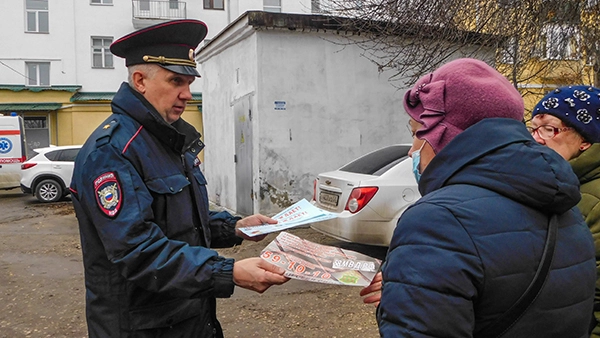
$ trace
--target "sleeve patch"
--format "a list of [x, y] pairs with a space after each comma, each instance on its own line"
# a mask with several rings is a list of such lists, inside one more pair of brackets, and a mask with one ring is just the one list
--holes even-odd
[[103, 213], [110, 217], [116, 217], [121, 208], [122, 200], [121, 188], [117, 176], [115, 172], [106, 172], [97, 177], [94, 181], [94, 189], [98, 206]]

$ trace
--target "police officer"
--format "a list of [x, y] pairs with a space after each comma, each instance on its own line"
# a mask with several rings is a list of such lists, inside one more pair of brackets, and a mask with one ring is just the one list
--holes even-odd
[[121, 85], [112, 102], [112, 115], [93, 132], [77, 156], [71, 187], [74, 206], [79, 224], [85, 272], [86, 298], [86, 314], [89, 337], [222, 337], [222, 330], [216, 318], [216, 297], [230, 297], [236, 285], [262, 293], [272, 285], [287, 282], [283, 270], [257, 257], [238, 261], [222, 257], [210, 247], [228, 247], [241, 243], [243, 234], [235, 228], [277, 222], [259, 214], [240, 219], [225, 212], [210, 212], [205, 182], [197, 156], [204, 146], [196, 129], [181, 118], [187, 101], [191, 99], [190, 84], [199, 76], [194, 59], [194, 50], [206, 35], [207, 29], [203, 22], [195, 20], [178, 20], [155, 25], [124, 36], [111, 45], [112, 54], [125, 58], [129, 73], [128, 82]]

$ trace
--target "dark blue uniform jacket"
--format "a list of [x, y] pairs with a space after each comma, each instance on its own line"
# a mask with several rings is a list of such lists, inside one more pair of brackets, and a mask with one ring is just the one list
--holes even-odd
[[225, 212], [209, 212], [205, 178], [199, 167], [200, 162], [197, 156], [203, 147], [199, 133], [181, 118], [170, 126], [144, 98], [124, 83], [115, 96], [112, 103], [113, 114], [90, 136], [77, 157], [71, 186], [74, 206], [79, 223], [85, 272], [87, 322], [90, 337], [221, 337], [222, 332], [216, 317], [216, 297], [229, 297], [233, 292], [234, 286], [232, 278], [233, 260], [221, 257], [209, 247], [225, 247], [241, 243], [241, 239], [235, 236], [235, 224], [238, 219]]
[[523, 293], [532, 280], [542, 256], [550, 214], [559, 214], [557, 242], [549, 276], [541, 293], [525, 314], [504, 336], [513, 338], [548, 337], [586, 337], [593, 304], [594, 284], [596, 279], [594, 245], [591, 234], [576, 206], [580, 196], [578, 180], [565, 160], [550, 148], [537, 144], [520, 121], [506, 119], [486, 119], [461, 133], [436, 155], [424, 171], [419, 186], [422, 198], [402, 215], [396, 227], [383, 270], [383, 291], [377, 317], [381, 335], [385, 337], [472, 337], [506, 311]]

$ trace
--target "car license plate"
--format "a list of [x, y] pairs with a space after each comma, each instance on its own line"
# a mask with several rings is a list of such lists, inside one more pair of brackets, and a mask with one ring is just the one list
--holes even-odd
[[340, 195], [338, 194], [321, 191], [319, 195], [319, 202], [326, 205], [337, 207]]

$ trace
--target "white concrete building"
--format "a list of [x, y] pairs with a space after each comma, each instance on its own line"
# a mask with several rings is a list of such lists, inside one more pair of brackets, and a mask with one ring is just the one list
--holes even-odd
[[[153, 0], [2, 0], [0, 4], [0, 100], [0, 114], [17, 113], [25, 117], [30, 147], [52, 144], [70, 144], [83, 142], [94, 126], [108, 116], [110, 99], [128, 74], [123, 59], [113, 56], [109, 50], [110, 44], [120, 37], [142, 27], [174, 19], [200, 19], [208, 25], [208, 41], [247, 10], [264, 10], [303, 13], [310, 12], [310, 0], [213, 0], [191, 1]], [[201, 114], [197, 107], [201, 101], [201, 81], [197, 81], [192, 87], [196, 99], [190, 103], [188, 117], [201, 130]]]
[[167, 20], [187, 18], [203, 20], [207, 25], [209, 40], [247, 10], [261, 10], [282, 11], [290, 13], [310, 13], [310, 0], [205, 0], [201, 1], [99, 0], [3, 0], [0, 4], [0, 47], [0, 85], [46, 86], [65, 85], [81, 86], [81, 92], [99, 92], [114, 91], [126, 76], [126, 69], [122, 60], [111, 55], [107, 48], [111, 42], [136, 29]]
[[[311, 200], [313, 191], [313, 181], [318, 173], [336, 169], [358, 156], [389, 144], [411, 142], [411, 138], [406, 126], [408, 118], [402, 107], [403, 90], [398, 90], [388, 81], [393, 72], [379, 72], [376, 65], [361, 55], [362, 50], [357, 45], [348, 45], [340, 24], [334, 19], [318, 15], [248, 12], [216, 36], [197, 53], [197, 61], [202, 65], [204, 134], [205, 140], [205, 172], [209, 180], [208, 190], [210, 199], [228, 208], [247, 214], [256, 213], [273, 214], [303, 198]], [[495, 52], [490, 48], [488, 57]]]
[[342, 28], [332, 17], [306, 15], [319, 7], [316, 0], [205, 0], [201, 1], [99, 0], [2, 0], [0, 8], [0, 113], [15, 112], [25, 117], [27, 141], [30, 149], [39, 146], [83, 143], [91, 131], [110, 114], [110, 100], [127, 74], [123, 60], [112, 55], [109, 50], [111, 42], [136, 29], [167, 20], [186, 18], [203, 20], [208, 26], [208, 36], [196, 55], [202, 77], [193, 84], [194, 99], [189, 104], [183, 117], [202, 132], [207, 147], [201, 157], [208, 180], [210, 200], [243, 214], [257, 213], [272, 214], [303, 198], [311, 199], [314, 176], [322, 171], [332, 170], [367, 152], [392, 143], [409, 142], [410, 137], [405, 127], [407, 116], [402, 113], [401, 99], [403, 94], [388, 82], [390, 73], [381, 73], [373, 63], [361, 56], [362, 50], [354, 45], [340, 45], [335, 42], [347, 42], [336, 33], [335, 27]]

